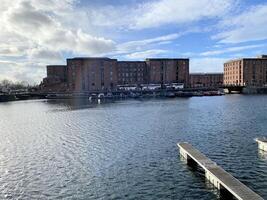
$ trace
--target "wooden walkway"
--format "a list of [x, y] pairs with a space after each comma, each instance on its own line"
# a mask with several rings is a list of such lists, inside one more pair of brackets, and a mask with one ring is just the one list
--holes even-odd
[[261, 197], [246, 186], [227, 172], [220, 167], [214, 162], [212, 161], [188, 143], [179, 143], [178, 146], [180, 149], [180, 153], [187, 161], [192, 163], [192, 161], [196, 163], [201, 167], [204, 169], [206, 178], [217, 188], [221, 191], [223, 191], [227, 190], [226, 192], [230, 193], [231, 195], [239, 200], [263, 200], [263, 198]]
[[258, 144], [258, 148], [263, 151], [266, 151], [267, 153], [267, 139], [265, 138], [256, 138], [255, 140]]

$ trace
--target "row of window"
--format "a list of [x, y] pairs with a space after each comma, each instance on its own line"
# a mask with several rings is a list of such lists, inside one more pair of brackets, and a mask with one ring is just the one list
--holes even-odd
[[[228, 80], [238, 79], [238, 77], [239, 76], [229, 76], [228, 78], [228, 76], [223, 79]], [[241, 79], [241, 75], [239, 78], [240, 79]]]
[[133, 83], [137, 81], [139, 82], [143, 82], [144, 80], [141, 78], [136, 78], [138, 79], [133, 78], [125, 79], [127, 78], [123, 78], [120, 80], [124, 83]]
[[128, 67], [126, 68], [118, 68], [118, 71], [144, 71], [144, 69], [142, 68], [134, 68]]
[[233, 61], [235, 62], [226, 63], [223, 65], [227, 67], [231, 66], [240, 65], [241, 67], [241, 61]]
[[224, 69], [224, 71], [228, 71], [239, 70], [241, 69], [241, 65], [239, 66], [235, 66], [227, 68], [226, 66]]
[[[94, 90], [96, 85], [94, 84], [96, 83], [92, 83], [90, 87], [89, 86], [88, 84], [89, 89], [90, 88], [92, 87]], [[114, 85], [111, 81], [111, 83], [109, 83], [109, 87], [112, 88], [114, 87]], [[107, 89], [109, 88], [104, 88], [105, 84], [103, 83], [101, 83], [102, 90], [103, 89]], [[82, 89], [85, 90], [86, 89], [85, 84], [84, 82], [82, 85]], [[74, 83], [72, 86], [73, 90], [75, 87]]]
[[118, 74], [118, 77], [125, 77], [138, 76], [143, 77], [143, 74], [141, 73], [122, 73]]
[[234, 71], [232, 72], [225, 72], [224, 75], [231, 75], [243, 73], [238, 71]]
[[220, 81], [223, 79], [221, 78], [204, 78], [206, 79], [203, 78], [201, 79], [191, 79], [191, 82], [199, 82], [197, 81], [202, 82], [215, 82]]

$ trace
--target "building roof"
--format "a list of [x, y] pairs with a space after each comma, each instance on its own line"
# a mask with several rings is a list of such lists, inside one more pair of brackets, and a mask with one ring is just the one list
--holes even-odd
[[145, 63], [145, 61], [118, 61], [118, 63]]
[[116, 60], [118, 59], [113, 59], [106, 57], [75, 57], [73, 58], [69, 58], [66, 60]]
[[267, 58], [267, 55], [260, 55], [256, 57], [259, 58], [263, 58], [261, 59]]
[[267, 56], [266, 55], [262, 55], [257, 57], [251, 58], [239, 58], [226, 61], [225, 64], [228, 63], [235, 62], [235, 61], [250, 60], [267, 60]]
[[168, 60], [172, 61], [173, 60], [189, 60], [189, 58], [147, 58], [146, 61], [157, 61]]
[[47, 67], [66, 67], [66, 65], [47, 65]]

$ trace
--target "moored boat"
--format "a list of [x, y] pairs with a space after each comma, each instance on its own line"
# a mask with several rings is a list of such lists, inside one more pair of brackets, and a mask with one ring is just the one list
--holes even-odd
[[192, 97], [195, 95], [191, 92], [177, 92], [175, 93], [176, 97]]
[[175, 93], [171, 92], [168, 92], [166, 95], [166, 97], [171, 98], [175, 98], [176, 97]]

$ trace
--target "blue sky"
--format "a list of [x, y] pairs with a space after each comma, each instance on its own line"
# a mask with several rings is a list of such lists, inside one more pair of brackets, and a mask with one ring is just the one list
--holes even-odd
[[222, 72], [224, 62], [230, 59], [240, 57], [252, 57], [262, 54], [266, 54], [267, 36], [267, 2], [262, 0], [136, 0], [92, 0], [88, 1], [82, 0], [1, 0], [0, 11], [0, 79], [23, 80], [37, 83], [41, 81], [46, 72], [45, 66], [49, 64], [65, 64], [65, 59], [69, 57], [84, 56], [106, 56], [123, 60], [143, 60], [149, 57], [190, 57], [190, 72]]

